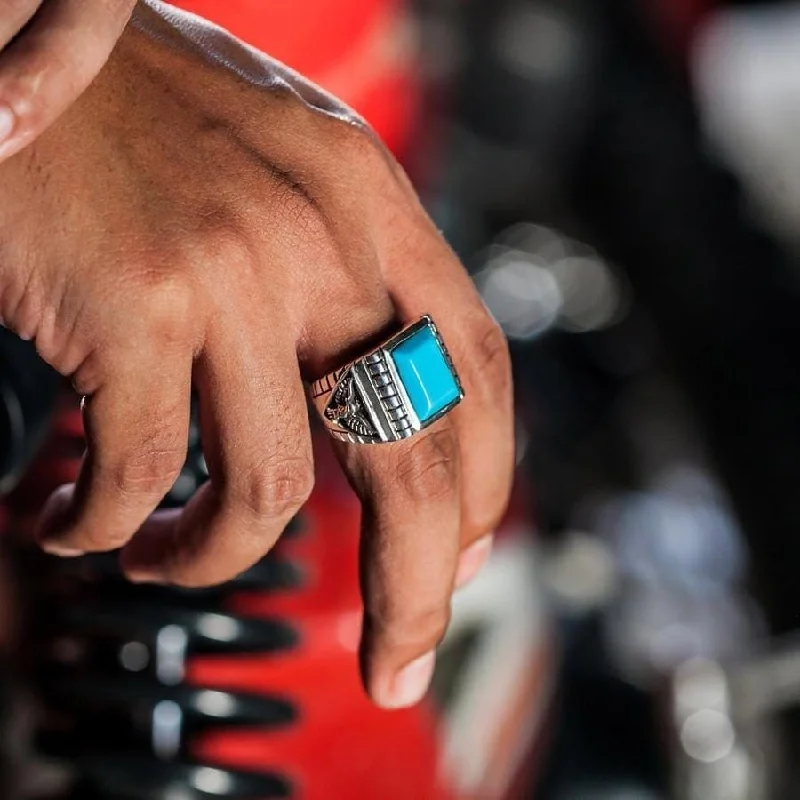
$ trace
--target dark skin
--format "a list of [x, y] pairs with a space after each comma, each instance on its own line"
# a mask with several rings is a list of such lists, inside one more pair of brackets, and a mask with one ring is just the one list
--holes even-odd
[[[402, 170], [357, 115], [300, 77], [214, 28], [156, 3], [141, 3], [98, 78], [44, 133], [20, 114], [0, 167], [0, 315], [7, 327], [35, 341], [39, 353], [84, 394], [87, 453], [77, 485], [60, 489], [45, 509], [39, 536], [46, 550], [67, 556], [122, 548], [122, 564], [130, 579], [199, 587], [224, 581], [250, 566], [270, 549], [313, 488], [313, 464], [304, 384], [425, 313], [433, 315], [450, 349], [467, 395], [457, 409], [409, 441], [388, 445], [336, 445], [338, 457], [363, 505], [362, 585], [365, 607], [362, 659], [365, 686], [378, 704], [393, 708], [416, 702], [428, 686], [436, 645], [446, 629], [452, 591], [480, 569], [507, 501], [513, 466], [513, 429], [509, 359], [505, 338], [487, 313], [464, 270], [426, 215]], [[185, 461], [191, 390], [197, 393], [210, 480], [179, 514], [153, 513]]]

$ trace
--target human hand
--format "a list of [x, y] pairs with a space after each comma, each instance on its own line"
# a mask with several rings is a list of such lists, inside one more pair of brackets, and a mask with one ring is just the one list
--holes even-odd
[[[378, 704], [390, 707], [412, 704], [424, 693], [433, 665], [433, 650], [446, 628], [453, 587], [474, 573], [488, 552], [489, 536], [505, 509], [513, 465], [511, 383], [507, 345], [459, 263], [425, 214], [401, 169], [354, 113], [286, 68], [245, 47], [221, 31], [156, 3], [140, 5], [106, 68], [79, 101], [29, 147], [0, 166], [0, 318], [19, 335], [34, 338], [39, 353], [84, 394], [87, 453], [77, 484], [57, 492], [45, 511], [39, 539], [47, 550], [65, 555], [122, 548], [122, 565], [131, 579], [199, 586], [220, 582], [244, 570], [266, 553], [312, 490], [313, 466], [304, 382], [313, 380], [422, 314], [431, 313], [446, 340], [466, 391], [460, 407], [411, 439], [390, 445], [335, 445], [341, 462], [362, 502], [364, 626], [362, 662], [366, 687]], [[199, 399], [201, 431], [211, 479], [178, 514], [152, 513], [175, 479], [185, 458], [192, 386]]]
[[31, 142], [74, 102], [101, 70], [129, 19], [136, 0], [5, 0], [0, 11], [0, 160], [10, 157]]

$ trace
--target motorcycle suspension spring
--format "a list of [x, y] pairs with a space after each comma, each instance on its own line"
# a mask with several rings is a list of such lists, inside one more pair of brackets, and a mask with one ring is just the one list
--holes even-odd
[[[280, 654], [297, 646], [299, 634], [287, 620], [242, 611], [238, 601], [276, 592], [291, 592], [303, 583], [301, 566], [280, 553], [269, 555], [247, 572], [222, 587], [194, 590], [131, 584], [121, 576], [115, 554], [93, 555], [66, 561], [41, 555], [30, 548], [22, 548], [23, 569], [37, 589], [24, 638], [34, 685], [43, 707], [36, 735], [36, 750], [50, 762], [66, 766], [53, 788], [37, 789], [38, 797], [56, 800], [263, 800], [293, 796], [291, 780], [277, 770], [254, 763], [252, 769], [215, 763], [196, 753], [194, 744], [204, 736], [279, 731], [296, 723], [300, 711], [291, 698], [234, 680], [230, 685], [206, 685], [192, 677], [196, 663], [214, 664], [220, 674], [232, 674], [243, 660]], [[55, 441], [14, 500], [35, 509], [47, 491], [65, 480], [74, 480], [83, 446], [80, 416], [73, 408], [60, 416]], [[164, 505], [180, 507], [207, 477], [197, 430], [193, 424], [186, 466]], [[303, 521], [295, 518], [284, 536], [290, 538], [303, 535]]]

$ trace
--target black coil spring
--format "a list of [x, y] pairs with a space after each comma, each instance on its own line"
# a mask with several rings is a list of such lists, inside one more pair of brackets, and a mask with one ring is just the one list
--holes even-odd
[[[65, 561], [27, 552], [27, 575], [35, 576], [29, 639], [30, 665], [44, 710], [36, 738], [37, 753], [66, 767], [67, 784], [40, 796], [52, 800], [261, 800], [292, 796], [289, 780], [275, 773], [238, 770], [194, 761], [189, 753], [193, 737], [213, 729], [266, 728], [291, 724], [298, 714], [290, 698], [191, 686], [184, 679], [187, 664], [196, 656], [215, 655], [232, 657], [285, 650], [296, 644], [297, 633], [285, 620], [244, 617], [230, 612], [229, 599], [238, 592], [265, 592], [297, 586], [303, 577], [297, 565], [272, 554], [235, 580], [219, 588], [192, 590], [129, 584], [119, 573], [115, 554]], [[186, 467], [164, 506], [180, 506], [207, 476], [194, 425]], [[303, 524], [296, 519], [284, 535], [297, 535]]]

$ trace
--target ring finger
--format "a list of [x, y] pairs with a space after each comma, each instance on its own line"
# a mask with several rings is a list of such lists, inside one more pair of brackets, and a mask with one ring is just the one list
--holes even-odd
[[[411, 438], [388, 444], [371, 445], [336, 443], [337, 454], [362, 504], [361, 580], [365, 614], [361, 651], [363, 676], [368, 692], [379, 705], [391, 708], [407, 706], [418, 701], [427, 689], [435, 663], [434, 649], [446, 630], [460, 546], [461, 508], [461, 469], [457, 429], [447, 417]], [[374, 342], [376, 332], [387, 330], [394, 313], [386, 294], [366, 305], [374, 310], [372, 314], [355, 313], [349, 318], [360, 320], [343, 335], [340, 324], [329, 335], [317, 325], [312, 341], [329, 343], [330, 353], [321, 348], [310, 355], [314, 363], [330, 363], [338, 344], [340, 352], [354, 342]], [[321, 404], [331, 398], [330, 387]], [[359, 355], [371, 348], [366, 344]]]
[[511, 368], [506, 340], [498, 325], [492, 320], [466, 272], [432, 225], [426, 225], [431, 235], [421, 235], [418, 220], [413, 238], [397, 224], [390, 231], [404, 243], [403, 251], [390, 244], [387, 253], [403, 252], [403, 261], [387, 257], [385, 271], [387, 284], [400, 313], [409, 316], [432, 313], [457, 367], [465, 392], [464, 400], [451, 416], [459, 432], [464, 483], [461, 540], [464, 551], [458, 582], [466, 581], [485, 559], [490, 548], [491, 536], [505, 511], [512, 484], [514, 464], [514, 424]]

